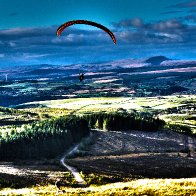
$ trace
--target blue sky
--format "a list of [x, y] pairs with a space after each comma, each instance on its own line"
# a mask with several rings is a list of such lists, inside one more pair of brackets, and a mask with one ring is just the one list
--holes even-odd
[[[0, 0], [0, 65], [23, 65], [44, 63], [57, 64], [63, 64], [106, 61], [128, 58], [142, 58], [157, 55], [164, 55], [170, 58], [181, 59], [195, 59], [196, 49], [196, 0], [187, 1], [183, 0], [126, 0], [37, 0]], [[67, 21], [74, 19], [80, 19], [91, 20], [103, 24], [113, 31], [117, 40], [117, 45], [114, 45], [109, 37], [103, 32], [95, 28], [90, 28], [84, 25], [76, 25], [65, 30], [60, 38], [56, 37], [55, 32], [58, 26]]]

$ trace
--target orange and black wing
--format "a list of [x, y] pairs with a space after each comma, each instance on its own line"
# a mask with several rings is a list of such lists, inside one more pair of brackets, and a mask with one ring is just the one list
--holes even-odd
[[115, 45], [116, 43], [116, 39], [114, 35], [109, 29], [102, 25], [98, 23], [86, 20], [71, 20], [73, 21], [69, 21], [63, 24], [58, 28], [56, 32], [57, 36], [60, 36], [63, 30], [68, 27], [72, 25], [79, 24], [84, 24], [93, 26], [101, 29], [107, 33], [112, 39]]

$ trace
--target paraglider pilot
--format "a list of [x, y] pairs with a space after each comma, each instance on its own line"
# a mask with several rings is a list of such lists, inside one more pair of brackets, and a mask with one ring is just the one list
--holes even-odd
[[79, 73], [79, 78], [80, 82], [82, 82], [84, 78], [84, 73], [80, 74]]

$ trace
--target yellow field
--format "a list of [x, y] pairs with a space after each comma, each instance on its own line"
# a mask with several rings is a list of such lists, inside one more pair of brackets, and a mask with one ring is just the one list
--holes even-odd
[[4, 189], [0, 191], [0, 195], [70, 195], [68, 196], [75, 195], [101, 195], [99, 196], [106, 195], [168, 195], [173, 196], [196, 195], [196, 178], [191, 178], [187, 179], [144, 179], [136, 180], [129, 182], [120, 183], [116, 183], [100, 186], [93, 186], [86, 188], [72, 188], [62, 187], [58, 194], [55, 186], [51, 185], [42, 187], [38, 187], [19, 189]]
[[159, 110], [175, 107], [183, 105], [182, 102], [185, 101], [193, 101], [193, 103], [196, 99], [196, 95], [185, 95], [180, 97], [174, 96], [164, 96], [160, 98], [154, 97], [131, 98], [129, 97], [109, 97], [87, 98], [75, 98], [71, 99], [53, 100], [47, 101], [31, 102], [31, 104], [41, 104], [47, 107], [52, 108], [62, 108], [70, 110], [79, 110], [83, 111], [83, 110], [87, 111], [98, 110], [102, 110], [114, 108], [113, 109], [121, 108], [129, 110], [130, 109], [143, 110], [143, 107], [151, 107], [152, 109]]
[[[47, 108], [36, 108], [30, 109], [31, 111], [42, 114], [50, 114], [50, 116], [60, 116], [70, 114], [80, 114], [96, 112], [110, 112], [122, 109], [129, 111], [134, 110], [138, 112], [148, 112], [155, 113], [162, 119], [168, 123], [189, 126], [193, 133], [196, 133], [196, 125], [194, 120], [187, 120], [188, 117], [192, 117], [196, 115], [194, 111], [194, 106], [192, 106], [196, 104], [196, 95], [185, 95], [181, 96], [173, 96], [151, 97], [138, 97], [134, 98], [128, 97], [108, 97], [86, 98], [77, 98], [57, 100], [42, 101], [36, 102], [32, 102], [29, 104], [41, 104]], [[177, 113], [175, 109], [171, 114], [166, 113], [165, 115], [164, 113], [167, 109], [171, 109], [180, 107], [187, 106], [187, 104], [192, 108], [181, 110], [179, 108]]]

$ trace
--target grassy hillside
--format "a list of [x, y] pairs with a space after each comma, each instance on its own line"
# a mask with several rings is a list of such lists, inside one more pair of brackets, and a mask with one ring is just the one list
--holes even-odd
[[[110, 132], [103, 132], [87, 145], [88, 151], [83, 147], [76, 158], [68, 159], [68, 163], [82, 171], [86, 181], [90, 187], [86, 188], [70, 188], [74, 184], [73, 177], [66, 176], [59, 167], [55, 159], [51, 161], [43, 159], [41, 164], [35, 165], [34, 161], [29, 164], [20, 161], [3, 165], [1, 163], [0, 169], [3, 172], [0, 177], [3, 187], [28, 187], [30, 188], [18, 189], [4, 188], [0, 193], [0, 195], [31, 195], [35, 194], [46, 195], [52, 195], [56, 194], [56, 188], [54, 187], [55, 179], [59, 176], [66, 181], [67, 179], [72, 181], [61, 187], [64, 195], [106, 195], [110, 194], [123, 195], [194, 195], [196, 188], [196, 182], [195, 178], [187, 179], [135, 179], [138, 178], [171, 177], [171, 169], [172, 167], [173, 177], [195, 177], [195, 168], [194, 170], [195, 159], [189, 159], [183, 151], [186, 144], [182, 144], [188, 137], [182, 134], [174, 135], [179, 133], [169, 135], [166, 130], [171, 129], [179, 132], [196, 133], [195, 114], [196, 95], [184, 95], [182, 96], [148, 97], [142, 98], [120, 97], [81, 98], [33, 102], [17, 106], [19, 109], [0, 108], [0, 132], [1, 148], [8, 152], [2, 154], [7, 155], [21, 156], [25, 154], [30, 158], [35, 157], [50, 158], [59, 155], [74, 142], [79, 141], [81, 137], [80, 130], [84, 124], [87, 129], [87, 124], [92, 128], [97, 128], [105, 130], [110, 130]], [[23, 176], [17, 176], [25, 167], [28, 172]], [[102, 185], [113, 182], [125, 181], [129, 179], [129, 182]], [[16, 176], [9, 172], [12, 170], [18, 169]], [[148, 132], [155, 131], [159, 129], [165, 129], [161, 132]], [[21, 149], [14, 148], [17, 142], [21, 144], [16, 146]], [[143, 132], [134, 132], [133, 130], [143, 130]], [[125, 176], [126, 171], [132, 176]], [[37, 155], [37, 149], [42, 149]], [[7, 171], [5, 173], [5, 168], [11, 168]], [[65, 144], [65, 139], [70, 145]], [[20, 150], [24, 148], [22, 155]], [[115, 174], [121, 172], [121, 176]], [[37, 182], [41, 185], [36, 187]], [[19, 180], [23, 185], [17, 183]], [[178, 142], [175, 138], [181, 139]], [[44, 170], [47, 166], [47, 172]], [[80, 125], [81, 120], [84, 122]], [[118, 133], [118, 131], [126, 131]], [[68, 129], [72, 130], [67, 132]]]
[[181, 131], [185, 128], [189, 132], [196, 133], [196, 125], [195, 120], [196, 112], [195, 114], [196, 106], [196, 95], [184, 95], [182, 96], [173, 96], [151, 97], [134, 98], [126, 97], [114, 97], [84, 98], [80, 98], [57, 100], [47, 101], [33, 102], [21, 105], [20, 107], [29, 109], [23, 109], [27, 112], [38, 113], [42, 118], [53, 116], [58, 116], [70, 114], [80, 114], [78, 115], [88, 114], [94, 112], [107, 112], [122, 111], [144, 113], [148, 113], [152, 115], [156, 116], [163, 120], [167, 122], [168, 127], [174, 130]]
[[[65, 195], [69, 196], [74, 195], [95, 195], [99, 196], [104, 195], [138, 195], [136, 196], [143, 195], [154, 195], [177, 196], [182, 196], [187, 195], [191, 196], [195, 195], [196, 189], [196, 178], [192, 179], [148, 179], [134, 180], [130, 182], [120, 183], [109, 184], [101, 186], [94, 186], [86, 188], [68, 188], [62, 187], [61, 189], [62, 191], [58, 193], [60, 195]], [[57, 194], [55, 186], [49, 185], [51, 186], [44, 186], [31, 188], [17, 189], [5, 189], [0, 192], [0, 194], [5, 195], [53, 195]]]

